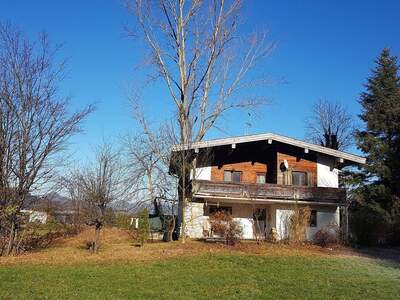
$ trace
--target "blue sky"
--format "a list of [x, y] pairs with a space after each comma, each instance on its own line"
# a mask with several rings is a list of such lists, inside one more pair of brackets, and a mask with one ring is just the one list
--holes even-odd
[[[270, 41], [276, 42], [278, 46], [270, 57], [259, 66], [262, 72], [276, 79], [284, 78], [286, 82], [262, 87], [259, 92], [270, 100], [271, 104], [259, 111], [258, 116], [250, 119], [242, 114], [230, 114], [224, 118], [226, 134], [214, 130], [209, 134], [209, 138], [245, 134], [244, 123], [250, 121], [252, 125], [249, 133], [274, 132], [304, 139], [304, 120], [309, 114], [311, 105], [321, 97], [346, 104], [352, 113], [358, 114], [360, 109], [357, 100], [376, 57], [383, 47], [390, 47], [393, 54], [400, 55], [400, 0], [360, 1], [287, 0], [273, 1], [246, 1], [242, 12], [243, 32], [266, 29], [270, 32]], [[139, 42], [126, 37], [124, 25], [130, 22], [130, 17], [118, 0], [56, 1], [0, 0], [0, 21], [12, 22], [33, 38], [40, 30], [48, 32], [53, 42], [64, 44], [61, 56], [69, 59], [67, 80], [62, 85], [65, 94], [72, 96], [71, 108], [76, 109], [86, 104], [96, 102], [97, 109], [84, 124], [85, 133], [72, 139], [71, 150], [77, 159], [81, 160], [89, 156], [94, 147], [104, 139], [117, 141], [119, 136], [136, 129], [126, 91], [131, 83], [143, 81], [146, 75], [145, 70], [135, 68], [142, 58], [143, 48]], [[144, 100], [147, 114], [151, 112], [153, 122], [161, 121], [174, 110], [161, 86], [155, 86], [146, 92]]]

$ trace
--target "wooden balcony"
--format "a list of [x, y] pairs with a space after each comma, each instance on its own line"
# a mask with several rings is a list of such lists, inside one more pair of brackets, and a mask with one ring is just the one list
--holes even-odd
[[193, 196], [196, 198], [206, 198], [225, 199], [230, 198], [245, 201], [252, 201], [257, 200], [261, 201], [284, 202], [291, 202], [295, 201], [304, 202], [339, 204], [344, 204], [346, 197], [345, 189], [321, 187], [310, 187], [294, 186], [271, 184], [254, 184], [232, 183], [197, 180], [193, 182]]

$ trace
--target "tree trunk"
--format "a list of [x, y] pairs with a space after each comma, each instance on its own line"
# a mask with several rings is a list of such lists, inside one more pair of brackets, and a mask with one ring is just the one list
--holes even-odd
[[175, 227], [176, 223], [175, 218], [174, 216], [172, 219], [168, 221], [167, 227], [165, 233], [164, 231], [163, 241], [168, 242], [172, 241], [173, 239], [173, 234]]
[[9, 236], [9, 240], [6, 252], [6, 255], [9, 256], [11, 254], [14, 247], [15, 235], [15, 223], [13, 220], [11, 223], [11, 228]]
[[181, 171], [179, 176], [178, 187], [178, 216], [176, 224], [176, 239], [180, 239], [182, 243], [185, 243], [185, 237], [184, 233], [186, 224], [185, 222], [186, 198], [186, 187], [187, 183], [186, 176], [186, 158], [185, 151], [181, 151], [181, 158], [179, 163], [181, 164]]
[[95, 235], [94, 239], [92, 252], [95, 253], [97, 253], [98, 252], [99, 244], [100, 235], [101, 227], [96, 226], [95, 231]]

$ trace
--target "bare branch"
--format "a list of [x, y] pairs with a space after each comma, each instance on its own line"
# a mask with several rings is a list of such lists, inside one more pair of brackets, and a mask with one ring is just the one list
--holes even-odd
[[327, 147], [339, 150], [344, 150], [353, 144], [354, 138], [353, 134], [354, 130], [353, 116], [348, 111], [346, 107], [338, 103], [333, 103], [326, 100], [319, 100], [313, 107], [313, 115], [306, 120], [306, 139], [314, 143]]

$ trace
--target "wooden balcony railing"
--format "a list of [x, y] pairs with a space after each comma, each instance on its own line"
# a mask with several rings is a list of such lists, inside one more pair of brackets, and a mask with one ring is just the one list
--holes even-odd
[[271, 184], [255, 184], [233, 183], [197, 180], [193, 182], [193, 196], [198, 198], [205, 197], [226, 198], [228, 197], [253, 200], [284, 200], [307, 201], [329, 203], [344, 203], [346, 198], [346, 193], [344, 189], [323, 187], [310, 187], [294, 186]]

